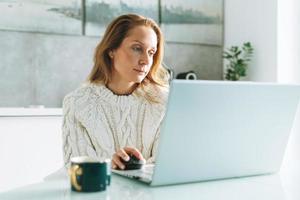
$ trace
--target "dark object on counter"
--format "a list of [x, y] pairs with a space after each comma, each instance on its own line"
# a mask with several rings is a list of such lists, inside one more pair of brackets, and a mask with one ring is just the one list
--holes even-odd
[[196, 80], [197, 78], [197, 76], [194, 71], [187, 71], [189, 72], [185, 72], [177, 74], [176, 79], [181, 79], [192, 80]]

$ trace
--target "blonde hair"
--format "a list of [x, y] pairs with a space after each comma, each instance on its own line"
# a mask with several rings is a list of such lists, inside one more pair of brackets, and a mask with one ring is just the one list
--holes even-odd
[[111, 81], [112, 77], [112, 62], [110, 57], [109, 52], [116, 49], [120, 46], [122, 42], [128, 35], [129, 31], [137, 26], [144, 26], [151, 27], [156, 34], [157, 38], [157, 50], [153, 58], [153, 63], [151, 68], [145, 79], [141, 82], [139, 86], [142, 90], [144, 94], [137, 94], [140, 95], [144, 95], [146, 99], [152, 102], [159, 102], [157, 95], [153, 95], [147, 91], [146, 87], [154, 86], [155, 90], [159, 91], [161, 87], [168, 87], [168, 83], [169, 75], [166, 69], [162, 65], [163, 54], [164, 46], [164, 39], [161, 31], [159, 27], [152, 19], [146, 18], [140, 15], [132, 14], [125, 14], [127, 15], [122, 15], [113, 20], [108, 26], [102, 39], [101, 42], [97, 45], [94, 56], [94, 65], [88, 77], [88, 81], [91, 83], [101, 83], [107, 85]]

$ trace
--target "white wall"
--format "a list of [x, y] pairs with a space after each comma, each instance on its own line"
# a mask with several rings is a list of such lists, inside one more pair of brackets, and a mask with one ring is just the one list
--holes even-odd
[[300, 0], [278, 0], [278, 81], [283, 82], [300, 83]]
[[254, 47], [254, 56], [252, 61], [250, 64], [247, 79], [253, 81], [265, 81], [270, 82], [277, 81], [277, 21], [277, 0], [253, 0], [249, 1], [237, 0], [225, 0], [224, 27], [224, 47], [226, 48], [235, 45], [240, 45], [245, 42], [250, 41]]

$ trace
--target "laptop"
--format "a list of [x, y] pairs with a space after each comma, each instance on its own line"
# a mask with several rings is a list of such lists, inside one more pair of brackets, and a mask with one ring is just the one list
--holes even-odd
[[247, 176], [276, 173], [280, 168], [284, 153], [296, 114], [300, 98], [300, 85], [269, 83], [247, 82], [212, 81], [184, 80], [172, 80], [165, 118], [162, 126], [155, 165], [146, 165], [142, 170], [113, 170], [114, 173], [137, 179], [148, 183], [153, 186], [167, 185]]

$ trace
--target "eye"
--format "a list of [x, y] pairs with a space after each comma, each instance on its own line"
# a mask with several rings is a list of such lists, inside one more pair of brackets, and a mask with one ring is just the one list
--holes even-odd
[[153, 51], [149, 51], [148, 55], [149, 53], [149, 56], [155, 56], [153, 55], [157, 52]]
[[144, 50], [139, 46], [133, 46], [132, 48], [133, 50], [138, 52], [142, 52]]

